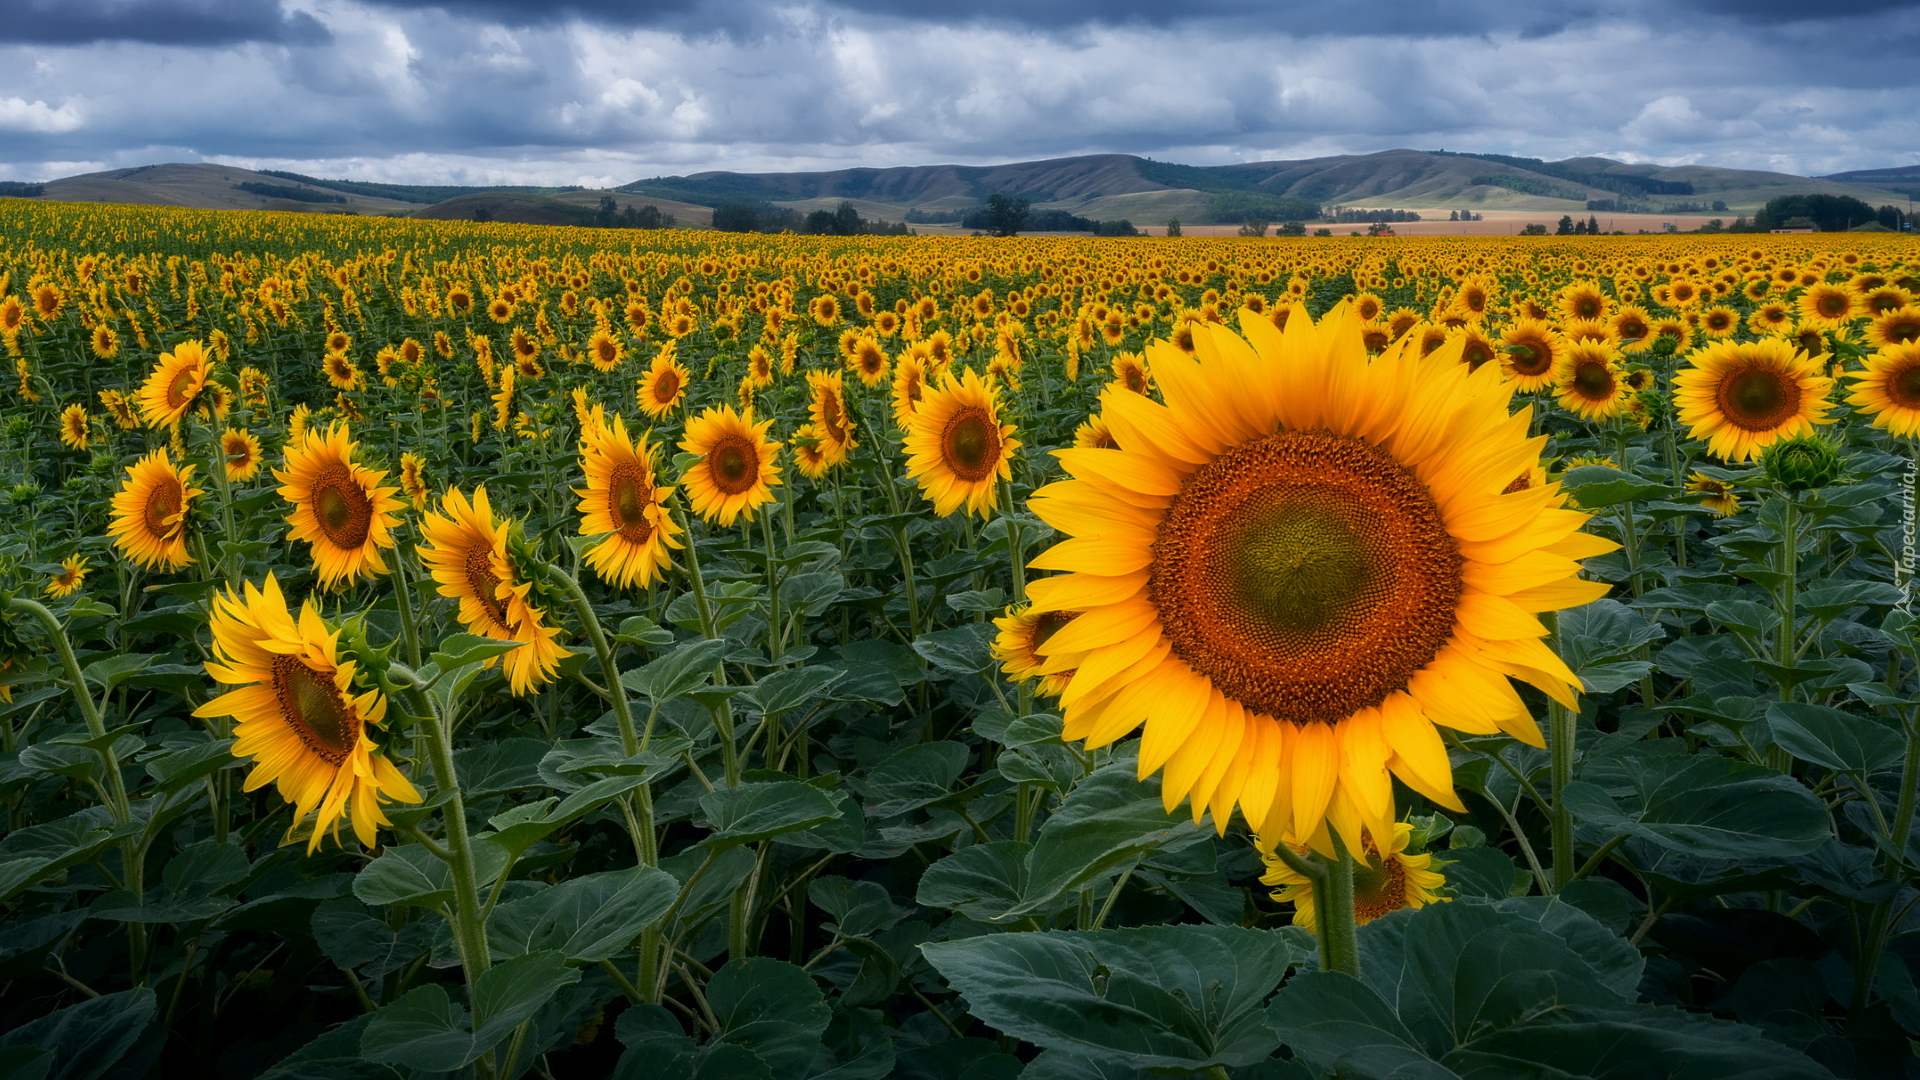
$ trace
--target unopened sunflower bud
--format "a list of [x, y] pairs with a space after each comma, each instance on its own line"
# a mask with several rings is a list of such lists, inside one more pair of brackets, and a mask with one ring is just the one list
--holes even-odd
[[1841, 477], [1842, 461], [1837, 446], [1824, 438], [1814, 435], [1800, 435], [1774, 442], [1761, 454], [1761, 463], [1767, 477], [1785, 490], [1796, 492], [1817, 489], [1832, 484]]

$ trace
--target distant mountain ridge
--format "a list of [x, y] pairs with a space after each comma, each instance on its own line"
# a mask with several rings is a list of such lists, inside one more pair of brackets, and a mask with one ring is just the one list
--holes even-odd
[[1751, 214], [1771, 198], [1788, 194], [1845, 194], [1878, 206], [1920, 195], [1920, 166], [1851, 171], [1816, 177], [1702, 166], [1657, 166], [1588, 156], [1555, 161], [1499, 154], [1399, 149], [1368, 154], [1199, 166], [1123, 154], [1099, 154], [982, 166], [938, 165], [767, 173], [713, 171], [638, 180], [608, 192], [559, 187], [394, 184], [326, 179], [280, 170], [255, 171], [213, 164], [158, 164], [0, 188], [3, 195], [51, 200], [463, 218], [477, 196], [517, 197], [487, 205], [500, 212], [546, 220], [561, 211], [547, 203], [557, 199], [584, 213], [609, 194], [622, 206], [653, 204], [687, 224], [705, 224], [715, 208], [735, 204], [785, 207], [805, 213], [851, 201], [866, 218], [901, 222], [911, 210], [944, 221], [998, 193], [1027, 198], [1037, 209], [1056, 209], [1095, 220], [1127, 219], [1155, 225], [1174, 217], [1192, 223], [1298, 219], [1322, 208], [1392, 208], [1424, 210], [1516, 210], [1545, 213], [1619, 212]]

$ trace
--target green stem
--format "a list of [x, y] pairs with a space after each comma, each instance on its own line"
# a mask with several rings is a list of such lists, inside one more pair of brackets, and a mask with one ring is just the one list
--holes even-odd
[[1353, 878], [1355, 860], [1335, 832], [1331, 837], [1338, 857], [1324, 864], [1326, 873], [1313, 883], [1321, 969], [1329, 971], [1341, 971], [1358, 978], [1360, 974]]
[[395, 587], [396, 603], [400, 617], [403, 644], [410, 666], [418, 668], [422, 662], [419, 634], [406, 571], [406, 558], [396, 545], [392, 558], [393, 563], [392, 572]]
[[[1798, 522], [1797, 517], [1797, 493], [1788, 492], [1783, 515], [1780, 561], [1783, 580], [1776, 594], [1776, 607], [1780, 622], [1776, 635], [1776, 663], [1783, 668], [1793, 668], [1796, 656], [1796, 607]], [[1791, 701], [1793, 694], [1791, 681], [1782, 681], [1780, 691], [1781, 701]]]
[[422, 688], [424, 684], [413, 671], [393, 664], [389, 670], [408, 687], [408, 695], [419, 722], [427, 727], [426, 742], [436, 787], [449, 795], [442, 812], [447, 834], [446, 850], [454, 888], [453, 936], [461, 957], [469, 994], [473, 991], [476, 980], [490, 968], [490, 953], [478, 900], [478, 886], [463, 799], [453, 758], [450, 729]]
[[761, 521], [765, 553], [769, 611], [769, 657], [777, 663], [783, 655], [785, 635], [781, 617], [779, 579], [775, 561], [773, 514], [769, 512], [761, 515]]
[[1011, 601], [1017, 605], [1026, 601], [1026, 582], [1023, 543], [1014, 508], [1012, 485], [1010, 481], [1004, 486], [1003, 510], [1005, 514], [1006, 532], [1011, 574]]
[[[1547, 738], [1551, 761], [1550, 770], [1553, 804], [1551, 810], [1551, 851], [1553, 892], [1557, 892], [1576, 877], [1576, 855], [1572, 814], [1565, 803], [1564, 792], [1573, 781], [1578, 727], [1578, 713], [1549, 698]], [[1557, 613], [1543, 613], [1540, 618], [1557, 641]]]

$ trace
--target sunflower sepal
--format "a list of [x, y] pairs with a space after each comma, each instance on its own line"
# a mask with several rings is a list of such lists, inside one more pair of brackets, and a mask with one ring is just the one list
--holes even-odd
[[369, 634], [368, 612], [362, 611], [332, 627], [339, 631], [339, 648], [351, 658], [355, 665], [353, 683], [365, 687], [376, 687], [389, 696], [398, 693], [403, 687], [388, 676], [388, 669], [398, 641], [391, 642], [384, 647], [374, 645]]

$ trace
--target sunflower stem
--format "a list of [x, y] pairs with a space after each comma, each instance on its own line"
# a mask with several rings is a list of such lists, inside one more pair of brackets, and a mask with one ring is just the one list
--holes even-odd
[[[1788, 491], [1785, 497], [1782, 515], [1780, 554], [1781, 583], [1775, 597], [1779, 622], [1776, 632], [1775, 662], [1783, 669], [1792, 669], [1797, 653], [1796, 605], [1798, 566], [1797, 550], [1799, 529], [1797, 510], [1798, 492]], [[1793, 696], [1793, 684], [1791, 678], [1782, 678], [1780, 688], [1781, 701], [1790, 701]]]
[[412, 605], [405, 565], [406, 560], [396, 546], [393, 557], [392, 574], [394, 580], [396, 603], [400, 616], [402, 641], [410, 666], [418, 668], [422, 662], [416, 618]]
[[1009, 479], [1004, 488], [1003, 511], [1005, 515], [1006, 536], [1009, 554], [1011, 577], [1011, 601], [1016, 604], [1026, 603], [1026, 580], [1022, 537], [1015, 513], [1012, 483]]
[[1340, 971], [1358, 978], [1360, 974], [1353, 878], [1355, 865], [1353, 857], [1336, 832], [1329, 830], [1337, 857], [1323, 864], [1325, 872], [1313, 884], [1321, 969], [1328, 971]]
[[404, 685], [418, 722], [426, 726], [426, 741], [436, 787], [449, 795], [442, 814], [446, 829], [448, 861], [454, 886], [453, 936], [461, 958], [469, 994], [473, 992], [476, 980], [490, 968], [490, 954], [479, 904], [472, 846], [457, 771], [453, 761], [450, 728], [425, 692], [417, 674], [396, 664], [388, 669]]
[[[1573, 781], [1578, 725], [1578, 713], [1549, 698], [1547, 736], [1551, 762], [1550, 769], [1552, 793], [1551, 826], [1552, 892], [1556, 893], [1575, 878], [1577, 857], [1572, 816], [1563, 794]], [[1539, 616], [1557, 645], [1558, 635], [1557, 613], [1547, 612]]]
[[761, 514], [761, 521], [765, 553], [769, 612], [769, 658], [778, 663], [783, 656], [785, 635], [781, 617], [779, 589], [780, 584], [774, 556], [775, 548], [774, 539], [773, 512]]

